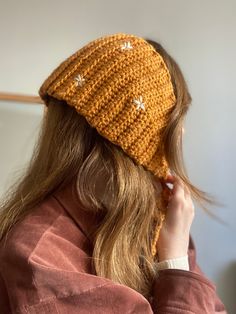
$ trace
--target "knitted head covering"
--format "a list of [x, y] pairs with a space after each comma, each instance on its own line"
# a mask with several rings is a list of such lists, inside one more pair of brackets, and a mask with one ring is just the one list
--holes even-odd
[[[152, 45], [142, 38], [131, 34], [117, 33], [93, 40], [66, 59], [52, 72], [39, 89], [39, 95], [47, 106], [50, 96], [59, 100], [64, 100], [70, 106], [74, 107], [77, 112], [85, 117], [88, 123], [98, 131], [105, 138], [122, 148], [125, 153], [133, 159], [135, 163], [140, 164], [161, 180], [165, 179], [168, 174], [168, 165], [164, 155], [163, 144], [163, 132], [168, 122], [168, 118], [176, 100], [169, 71], [161, 55], [156, 51]], [[165, 215], [163, 210], [166, 203], [166, 190], [163, 189], [159, 205], [159, 210], [155, 214], [156, 225], [152, 241], [152, 254], [156, 255], [156, 243]]]

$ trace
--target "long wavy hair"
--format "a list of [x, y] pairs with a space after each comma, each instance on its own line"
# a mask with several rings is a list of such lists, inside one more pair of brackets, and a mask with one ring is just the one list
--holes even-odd
[[[35, 145], [31, 159], [23, 171], [21, 170], [15, 182], [9, 188], [1, 201], [0, 212], [0, 240], [7, 236], [9, 230], [58, 187], [64, 187], [76, 177], [79, 200], [86, 211], [102, 211], [104, 215], [101, 223], [94, 234], [94, 248], [91, 260], [97, 275], [111, 279], [115, 282], [129, 286], [148, 298], [151, 293], [152, 286], [156, 273], [155, 264], [156, 260], [151, 253], [151, 239], [153, 235], [153, 212], [158, 209], [158, 199], [160, 192], [158, 179], [143, 167], [138, 165], [117, 146], [107, 140], [88, 124], [85, 118], [77, 113], [73, 107], [69, 106], [63, 101], [51, 98], [47, 111], [41, 122], [38, 139]], [[160, 44], [150, 39], [146, 39], [163, 58], [170, 72], [173, 86], [177, 101], [165, 131], [164, 144], [166, 159], [173, 174], [179, 177], [189, 189], [194, 200], [209, 213], [214, 216], [204, 204], [223, 205], [209, 194], [201, 190], [190, 182], [184, 163], [182, 148], [182, 128], [186, 114], [192, 101], [186, 82], [178, 65]], [[107, 184], [99, 184], [102, 177]]]

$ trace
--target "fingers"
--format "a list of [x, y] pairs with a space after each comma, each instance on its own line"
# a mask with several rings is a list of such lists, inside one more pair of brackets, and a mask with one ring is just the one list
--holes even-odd
[[181, 180], [177, 177], [170, 175], [169, 175], [166, 180], [165, 182], [168, 183], [172, 183], [173, 185], [172, 193], [176, 195], [180, 195], [180, 196], [184, 195], [184, 186]]
[[190, 192], [188, 188], [183, 182], [180, 178], [172, 175], [168, 175], [166, 181], [165, 179], [165, 183], [169, 183], [173, 184], [172, 194], [175, 194], [176, 196], [183, 197], [183, 195], [186, 199], [190, 197], [192, 197], [191, 196]]

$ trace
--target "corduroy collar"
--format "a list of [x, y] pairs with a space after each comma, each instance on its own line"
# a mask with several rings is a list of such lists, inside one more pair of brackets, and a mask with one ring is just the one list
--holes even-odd
[[102, 217], [101, 214], [97, 214], [93, 212], [88, 212], [82, 209], [77, 191], [77, 178], [75, 178], [64, 188], [60, 188], [53, 192], [52, 194], [63, 207], [66, 212], [70, 215], [87, 238], [93, 243], [93, 232], [97, 229]]

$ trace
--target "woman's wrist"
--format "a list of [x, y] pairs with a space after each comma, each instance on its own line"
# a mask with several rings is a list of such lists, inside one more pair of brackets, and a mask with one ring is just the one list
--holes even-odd
[[181, 251], [179, 250], [175, 252], [160, 252], [159, 250], [158, 255], [158, 260], [159, 262], [171, 259], [174, 259], [188, 255], [188, 251]]

